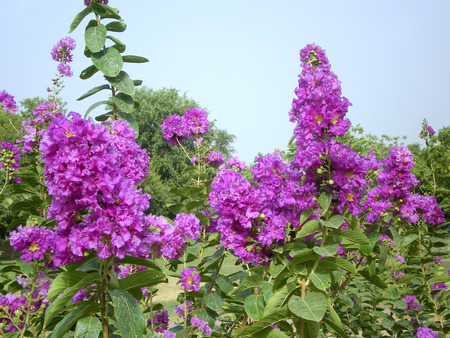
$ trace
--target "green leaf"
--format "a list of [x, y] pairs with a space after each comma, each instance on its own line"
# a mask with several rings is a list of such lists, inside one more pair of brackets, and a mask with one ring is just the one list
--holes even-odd
[[112, 77], [117, 76], [120, 72], [123, 66], [123, 62], [122, 57], [116, 49], [112, 47], [107, 47], [109, 48], [103, 49], [97, 53], [92, 53], [91, 59], [95, 67], [99, 70], [105, 75]]
[[258, 337], [259, 333], [271, 325], [279, 322], [280, 321], [284, 320], [289, 317], [289, 311], [286, 309], [282, 309], [265, 317], [249, 326], [242, 327], [238, 329], [233, 331], [233, 337]]
[[119, 281], [119, 288], [126, 291], [133, 288], [149, 287], [167, 281], [164, 273], [158, 270], [146, 270], [144, 271], [138, 271], [120, 280]]
[[113, 112], [111, 111], [108, 112], [95, 117], [95, 120], [101, 122], [103, 122], [107, 120], [111, 117], [113, 116]]
[[345, 229], [347, 230], [336, 230], [332, 231], [329, 235], [339, 236], [348, 240], [354, 243], [365, 245], [370, 245], [370, 241], [369, 240], [366, 236], [363, 231], [359, 230]]
[[223, 299], [221, 295], [217, 292], [212, 292], [205, 295], [204, 298], [205, 301], [207, 306], [211, 309], [216, 310], [220, 310], [223, 304]]
[[428, 281], [430, 284], [437, 283], [445, 283], [449, 281], [450, 281], [450, 275], [440, 275], [442, 276], [437, 276], [433, 277]]
[[142, 85], [142, 82], [144, 81], [140, 80], [133, 80], [133, 83], [135, 87]]
[[121, 32], [125, 31], [126, 27], [126, 24], [122, 22], [116, 21], [114, 21], [109, 23], [105, 26], [108, 31]]
[[99, 106], [103, 105], [104, 104], [110, 104], [110, 102], [108, 101], [101, 101], [97, 102], [91, 105], [87, 110], [84, 116], [84, 118], [86, 118], [90, 112]]
[[419, 238], [420, 237], [416, 234], [411, 234], [407, 236], [403, 239], [403, 241], [402, 246], [405, 247], [407, 246]]
[[297, 233], [296, 238], [302, 238], [319, 231], [320, 229], [320, 225], [319, 221], [315, 220], [312, 220], [303, 225], [299, 232]]
[[167, 208], [172, 212], [175, 214], [177, 214], [185, 212], [185, 206], [181, 203], [177, 203], [175, 204], [167, 205]]
[[80, 338], [98, 338], [99, 335], [102, 329], [102, 325], [100, 319], [96, 317], [89, 316], [78, 320], [76, 327], [75, 333], [75, 337]]
[[339, 334], [339, 336], [344, 337], [348, 337], [343, 329], [342, 323], [340, 318], [338, 314], [336, 312], [331, 304], [328, 304], [327, 308], [327, 312], [331, 320], [329, 321], [324, 318], [323, 321], [325, 322], [335, 330], [335, 332]]
[[84, 35], [86, 45], [91, 52], [94, 53], [100, 52], [103, 48], [105, 44], [106, 39], [107, 31], [105, 26], [101, 24], [98, 25], [93, 27], [89, 27], [85, 32], [85, 37]]
[[308, 320], [304, 322], [304, 337], [313, 338], [314, 338], [318, 337], [320, 329], [320, 324], [314, 321], [313, 321]]
[[381, 278], [377, 275], [370, 275], [369, 272], [365, 271], [360, 271], [360, 274], [369, 281], [373, 284], [383, 289], [386, 289], [387, 287], [387, 286]]
[[289, 338], [289, 336], [283, 332], [277, 329], [270, 327], [268, 327], [262, 331], [258, 332], [258, 337], [261, 338]]
[[330, 228], [337, 229], [338, 229], [342, 226], [344, 219], [345, 218], [341, 215], [334, 215], [328, 220], [330, 221], [325, 221], [321, 220], [320, 223]]
[[324, 211], [327, 211], [331, 203], [332, 199], [332, 197], [330, 193], [322, 192], [319, 197], [318, 199], [319, 205]]
[[306, 210], [301, 213], [300, 221], [299, 224], [301, 225], [310, 217], [313, 212], [314, 209], [308, 209], [310, 210]]
[[253, 294], [245, 298], [244, 303], [244, 308], [247, 314], [253, 321], [257, 321], [263, 317], [264, 307], [264, 300], [263, 295], [259, 295]]
[[131, 113], [134, 109], [134, 102], [133, 98], [129, 95], [123, 93], [119, 93], [114, 96], [110, 97], [111, 102], [115, 104], [118, 108], [124, 112], [129, 113]]
[[98, 69], [93, 65], [92, 65], [88, 67], [81, 72], [80, 77], [82, 79], [87, 79], [91, 77], [96, 73], [98, 72]]
[[318, 292], [310, 292], [302, 299], [298, 296], [294, 296], [290, 299], [288, 303], [288, 307], [295, 315], [304, 319], [313, 321], [320, 322], [324, 315], [326, 311], [327, 307], [327, 299], [322, 293]]
[[122, 18], [118, 15], [118, 10], [101, 3], [91, 1], [90, 6], [94, 8], [95, 13], [99, 15], [102, 19], [105, 18], [113, 18], [119, 20]]
[[215, 280], [217, 285], [224, 293], [228, 295], [229, 294], [233, 291], [234, 288], [232, 283], [230, 279], [226, 276], [220, 275]]
[[122, 71], [120, 71], [120, 73], [115, 77], [104, 76], [105, 78], [111, 85], [119, 90], [125, 94], [132, 95], [134, 95], [134, 85], [133, 81], [126, 72]]
[[[65, 308], [67, 303], [71, 300], [74, 295], [83, 288], [93, 283], [97, 280], [101, 278], [98, 273], [89, 273], [83, 277], [80, 281], [71, 287], [68, 288], [61, 296], [54, 300], [54, 301], [46, 310], [45, 314], [44, 327], [46, 327], [51, 320], [63, 309]], [[50, 292], [52, 286], [49, 291]]]
[[354, 265], [350, 262], [343, 258], [339, 257], [325, 257], [319, 261], [319, 267], [323, 267], [324, 269], [328, 269], [335, 270], [341, 268], [351, 273], [356, 273], [356, 269]]
[[123, 61], [123, 62], [132, 63], [145, 63], [150, 61], [147, 58], [133, 55], [124, 55], [123, 57], [122, 55]]
[[281, 309], [287, 303], [289, 299], [294, 293], [298, 288], [294, 284], [290, 283], [284, 286], [270, 297], [265, 307], [263, 316], [266, 317], [273, 313], [274, 313]]
[[105, 84], [104, 85], [98, 86], [94, 88], [93, 88], [81, 96], [77, 99], [79, 101], [84, 99], [102, 90], [108, 89], [112, 89], [111, 88], [109, 85]]
[[145, 327], [145, 321], [142, 313], [135, 299], [125, 291], [120, 289], [108, 290], [108, 292], [113, 302], [114, 312], [114, 317], [116, 318], [121, 337], [128, 338], [142, 337]]
[[62, 293], [69, 288], [77, 284], [81, 279], [88, 274], [81, 271], [65, 271], [57, 275], [57, 276], [53, 281], [47, 295], [47, 299], [52, 302]]
[[234, 290], [233, 294], [235, 295], [240, 293], [250, 288], [262, 288], [263, 286], [263, 281], [262, 276], [258, 275], [253, 275], [255, 276], [250, 276], [245, 279], [241, 282], [236, 290]]
[[98, 306], [97, 304], [91, 301], [79, 302], [77, 309], [75, 309], [70, 311], [56, 326], [52, 332], [51, 337], [63, 337], [65, 333], [67, 333], [76, 322], [81, 318]]
[[120, 259], [115, 259], [114, 263], [117, 264], [132, 264], [136, 265], [145, 266], [153, 270], [162, 271], [160, 267], [153, 262], [152, 260], [141, 258], [129, 256], [125, 256], [124, 258]]
[[107, 10], [98, 3], [94, 1], [91, 1], [90, 4], [95, 14], [99, 15], [101, 17], [107, 14]]
[[315, 287], [321, 290], [325, 290], [330, 286], [331, 280], [330, 274], [324, 271], [315, 271], [317, 272], [313, 272], [308, 276]]
[[81, 22], [88, 14], [92, 12], [92, 8], [88, 7], [87, 7], [82, 10], [82, 11], [78, 13], [72, 22], [70, 26], [70, 28], [69, 33], [73, 32], [78, 26]]
[[118, 39], [112, 36], [108, 35], [107, 38], [114, 42], [116, 44], [113, 47], [119, 51], [121, 53], [123, 53], [126, 49], [126, 45]]
[[129, 123], [130, 127], [134, 129], [136, 133], [135, 137], [136, 139], [139, 135], [139, 127], [138, 123], [134, 118], [134, 117], [129, 114], [122, 112], [118, 112], [117, 115], [117, 117]]
[[333, 237], [329, 236], [326, 241], [321, 247], [317, 246], [313, 247], [314, 252], [321, 256], [328, 257], [332, 256], [336, 254], [339, 248], [339, 244], [335, 239], [335, 237]]

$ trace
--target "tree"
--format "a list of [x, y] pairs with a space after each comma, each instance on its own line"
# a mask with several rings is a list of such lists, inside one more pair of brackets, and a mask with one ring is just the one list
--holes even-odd
[[[142, 184], [143, 190], [153, 196], [150, 205], [150, 212], [159, 215], [171, 215], [165, 205], [177, 202], [179, 200], [170, 194], [169, 189], [187, 185], [188, 178], [181, 173], [190, 165], [189, 159], [180, 147], [172, 146], [165, 141], [162, 134], [161, 125], [168, 116], [175, 114], [182, 115], [188, 109], [200, 106], [192, 99], [187, 98], [186, 94], [180, 95], [176, 89], [153, 90], [143, 86], [135, 91], [135, 100], [141, 104], [135, 111], [134, 115], [139, 125], [139, 132], [138, 143], [147, 150], [151, 158], [149, 174]], [[235, 136], [215, 126], [212, 120], [210, 132], [205, 135], [203, 142], [221, 152], [225, 158], [231, 157], [234, 151], [232, 146]], [[184, 146], [190, 154], [194, 154], [194, 148], [192, 142], [185, 142]]]

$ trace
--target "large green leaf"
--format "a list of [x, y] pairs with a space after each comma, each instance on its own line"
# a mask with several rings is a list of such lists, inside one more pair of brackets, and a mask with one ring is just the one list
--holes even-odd
[[51, 336], [56, 338], [61, 337], [71, 329], [74, 324], [88, 313], [98, 307], [98, 304], [91, 301], [86, 301], [76, 304], [79, 306], [75, 309], [70, 311], [56, 326], [52, 332]]
[[149, 287], [157, 284], [162, 282], [166, 282], [166, 277], [164, 273], [158, 270], [146, 270], [144, 271], [138, 271], [120, 280], [119, 283], [120, 289], [124, 290], [128, 290], [134, 288]]
[[105, 84], [104, 85], [98, 86], [94, 88], [93, 88], [81, 96], [77, 99], [79, 101], [84, 99], [102, 90], [108, 89], [112, 89], [111, 88], [109, 85]]
[[145, 63], [150, 61], [147, 58], [133, 55], [124, 55], [123, 58], [123, 62], [132, 63]]
[[317, 272], [313, 272], [308, 276], [315, 287], [321, 290], [325, 290], [329, 287], [331, 282], [331, 278], [328, 272], [322, 271], [315, 271]]
[[72, 22], [70, 26], [69, 34], [70, 33], [74, 31], [81, 22], [88, 14], [92, 12], [92, 8], [88, 7], [86, 7], [79, 13], [76, 16]]
[[289, 336], [283, 332], [277, 329], [270, 327], [267, 328], [259, 332], [258, 333], [258, 338], [289, 338]]
[[108, 292], [113, 302], [114, 312], [114, 316], [117, 321], [121, 337], [126, 338], [131, 338], [142, 337], [145, 326], [145, 320], [141, 311], [135, 299], [125, 291], [120, 289], [108, 290]]
[[247, 314], [253, 321], [257, 321], [263, 317], [264, 307], [264, 299], [263, 295], [252, 294], [244, 299], [244, 308]]
[[386, 289], [387, 287], [387, 286], [383, 280], [377, 275], [370, 275], [369, 272], [365, 271], [360, 271], [360, 274], [369, 281], [373, 284], [383, 289]]
[[326, 192], [322, 192], [319, 197], [318, 199], [319, 205], [324, 211], [327, 211], [331, 203], [332, 199], [332, 198], [331, 194]]
[[126, 24], [122, 22], [116, 21], [114, 21], [107, 24], [106, 27], [108, 31], [121, 32], [125, 31], [126, 27]]
[[234, 290], [233, 294], [238, 294], [250, 288], [262, 288], [263, 286], [263, 278], [259, 275], [253, 275], [255, 276], [250, 276], [245, 279], [241, 282], [236, 290]]
[[116, 38], [112, 36], [108, 35], [107, 38], [114, 42], [115, 44], [113, 47], [119, 51], [121, 53], [122, 53], [126, 50], [126, 46], [123, 42]]
[[65, 308], [67, 303], [71, 300], [74, 295], [83, 288], [93, 283], [97, 280], [101, 278], [98, 273], [89, 273], [83, 277], [80, 281], [71, 287], [70, 287], [48, 307], [45, 314], [44, 327], [48, 325], [48, 324], [53, 318], [56, 315], [63, 309]]
[[81, 72], [80, 77], [82, 79], [87, 79], [91, 77], [96, 73], [98, 72], [98, 68], [93, 65], [92, 65], [88, 67]]
[[226, 276], [219, 275], [215, 280], [217, 285], [220, 289], [222, 291], [226, 294], [230, 294], [233, 290], [234, 288], [232, 283], [230, 279]]
[[293, 312], [297, 316], [307, 320], [315, 321], [316, 322], [320, 322], [324, 315], [326, 311], [327, 307], [327, 299], [322, 293], [318, 292], [310, 292], [302, 299], [298, 296], [294, 296], [289, 300], [288, 305], [289, 310]]
[[223, 304], [223, 299], [221, 295], [217, 292], [213, 292], [206, 294], [204, 298], [205, 301], [207, 306], [211, 309], [216, 310], [220, 310]]
[[313, 247], [314, 252], [321, 256], [328, 257], [332, 256], [336, 254], [339, 248], [339, 243], [340, 242], [336, 241], [335, 237], [329, 236], [324, 243], [323, 241], [321, 247], [317, 246]]
[[120, 110], [127, 113], [131, 113], [134, 109], [134, 102], [133, 98], [129, 95], [123, 93], [119, 93], [114, 96], [110, 97], [110, 101], [116, 105]]
[[87, 273], [79, 271], [65, 271], [57, 275], [57, 276], [53, 281], [47, 295], [47, 299], [51, 302], [56, 299], [59, 295], [69, 288], [73, 286], [78, 283], [81, 279], [87, 275]]
[[314, 338], [318, 337], [320, 330], [320, 323], [319, 323], [315, 321], [305, 320], [304, 323], [304, 337], [313, 338]]
[[120, 259], [115, 259], [114, 263], [117, 264], [132, 264], [136, 265], [145, 266], [154, 270], [162, 271], [160, 267], [153, 262], [152, 260], [141, 258], [130, 256], [125, 256], [124, 258]]
[[84, 35], [86, 45], [88, 48], [92, 53], [96, 53], [103, 49], [106, 39], [107, 31], [105, 26], [101, 24], [98, 25], [93, 27], [91, 27], [87, 28], [85, 32], [85, 37]]
[[312, 220], [303, 225], [299, 232], [297, 233], [296, 238], [302, 238], [319, 231], [320, 229], [320, 225], [319, 221], [315, 220]]
[[360, 244], [363, 245], [370, 245], [370, 241], [364, 233], [364, 232], [360, 230], [347, 229], [345, 230], [335, 230], [331, 232], [330, 231], [330, 235], [333, 235], [342, 237], [354, 243]]
[[122, 71], [115, 77], [113, 77], [105, 76], [105, 78], [111, 85], [119, 90], [124, 93], [130, 95], [134, 95], [134, 85], [133, 81], [126, 72]]
[[242, 327], [238, 329], [233, 331], [232, 336], [235, 337], [258, 337], [260, 332], [274, 324], [291, 317], [287, 308], [286, 309], [282, 309], [265, 317], [249, 326]]
[[337, 229], [339, 229], [342, 225], [344, 221], [344, 217], [341, 215], [332, 215], [328, 221], [322, 220], [321, 219], [320, 223], [330, 228]]
[[78, 320], [76, 327], [75, 333], [75, 337], [80, 338], [98, 338], [100, 333], [102, 329], [102, 325], [100, 319], [96, 317], [90, 316]]
[[122, 57], [116, 49], [112, 47], [107, 47], [109, 48], [103, 49], [97, 53], [92, 53], [91, 59], [95, 67], [99, 70], [105, 75], [108, 76], [113, 77], [117, 76], [120, 72], [123, 66], [123, 62]]
[[104, 104], [110, 104], [110, 102], [108, 101], [101, 101], [97, 102], [93, 104], [89, 107], [85, 113], [84, 118], [87, 118], [88, 114], [93, 110], [98, 107]]
[[283, 287], [272, 295], [269, 299], [264, 309], [264, 317], [266, 317], [273, 313], [277, 312], [280, 309], [287, 303], [289, 299], [294, 293], [297, 288], [294, 283], [288, 283]]
[[339, 257], [326, 257], [322, 259], [321, 259], [319, 263], [319, 267], [323, 267], [324, 269], [331, 270], [335, 270], [341, 268], [351, 273], [356, 273], [356, 269], [354, 265], [350, 262], [343, 258]]

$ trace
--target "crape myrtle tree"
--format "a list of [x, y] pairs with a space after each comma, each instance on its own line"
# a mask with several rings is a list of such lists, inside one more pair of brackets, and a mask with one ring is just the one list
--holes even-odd
[[[152, 196], [149, 212], [160, 215], [171, 215], [170, 211], [166, 206], [180, 201], [180, 197], [169, 193], [170, 189], [186, 185], [190, 179], [188, 175], [182, 175], [183, 171], [191, 165], [190, 159], [180, 147], [172, 147], [164, 140], [161, 128], [162, 122], [171, 114], [183, 115], [186, 110], [199, 107], [198, 103], [191, 99], [187, 98], [186, 94], [181, 95], [176, 89], [169, 89], [153, 90], [143, 86], [135, 91], [135, 98], [140, 104], [133, 113], [139, 126], [139, 136], [137, 140], [138, 144], [147, 151], [151, 158], [148, 176], [143, 181], [141, 185], [145, 191]], [[204, 136], [203, 143], [221, 152], [225, 158], [231, 157], [234, 151], [232, 144], [235, 137], [224, 130], [220, 129], [212, 121], [210, 132]], [[192, 152], [194, 148], [192, 144], [186, 144], [186, 150]], [[209, 169], [209, 178], [212, 178], [216, 170]]]
[[[124, 71], [124, 63], [149, 61], [142, 57], [124, 54], [126, 47], [115, 35], [127, 29], [117, 9], [108, 6], [107, 0], [84, 1], [85, 7], [75, 18], [70, 27], [73, 31], [85, 20], [85, 55], [94, 63], [80, 74], [83, 80], [100, 73], [106, 82], [80, 96], [80, 100], [106, 89], [110, 94], [108, 100], [96, 103], [87, 109], [86, 116], [97, 106], [106, 106], [107, 111], [96, 118], [97, 123], [74, 112], [65, 115], [58, 100], [63, 78], [72, 75], [70, 64], [75, 43], [70, 37], [62, 38], [52, 50], [52, 58], [58, 62], [58, 74], [51, 92], [53, 96], [33, 110], [33, 117], [24, 121], [22, 136], [17, 144], [2, 142], [0, 146], [1, 200], [8, 194], [27, 196], [24, 200], [12, 201], [11, 208], [20, 208], [24, 214], [9, 225], [9, 243], [21, 258], [12, 264], [1, 262], [0, 335], [14, 337], [37, 336], [148, 337], [300, 337], [339, 336], [443, 337], [450, 332], [448, 274], [441, 266], [448, 256], [447, 223], [433, 195], [420, 195], [413, 190], [419, 182], [411, 171], [414, 164], [412, 153], [402, 146], [392, 146], [385, 157], [378, 158], [373, 150], [361, 155], [339, 140], [351, 125], [345, 114], [352, 103], [342, 95], [340, 83], [321, 47], [311, 44], [300, 50], [301, 73], [289, 117], [295, 126], [290, 156], [286, 159], [278, 152], [258, 157], [251, 169], [237, 158], [226, 159], [215, 147], [227, 143], [207, 139], [211, 129], [206, 111], [196, 106], [172, 113], [161, 122], [161, 133], [168, 145], [184, 153], [188, 165], [180, 174], [190, 177], [180, 186], [168, 190], [182, 199], [168, 206], [173, 218], [146, 212], [152, 200], [139, 186], [149, 173], [150, 154], [137, 143], [140, 114], [136, 114], [139, 80], [134, 80]], [[167, 310], [155, 297], [161, 284], [167, 282], [167, 274], [180, 278], [174, 318], [169, 319]], [[15, 114], [17, 109], [12, 96], [2, 90], [0, 99], [5, 114]], [[33, 165], [20, 166], [23, 153], [33, 155]], [[227, 259], [238, 267], [230, 273], [223, 268]], [[163, 152], [148, 145], [153, 160]], [[429, 166], [435, 183], [437, 165]], [[211, 181], [212, 168], [220, 169]]]

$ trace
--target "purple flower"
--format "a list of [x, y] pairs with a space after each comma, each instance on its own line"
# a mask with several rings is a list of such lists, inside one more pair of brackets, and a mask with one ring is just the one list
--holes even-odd
[[16, 103], [14, 99], [14, 96], [11, 95], [4, 90], [2, 91], [0, 91], [0, 103], [3, 107], [4, 112], [8, 112], [12, 114], [14, 114], [18, 112], [18, 107], [17, 109]]
[[33, 260], [39, 261], [44, 259], [44, 254], [53, 250], [54, 240], [54, 234], [52, 230], [46, 229], [36, 226], [30, 225], [23, 228], [21, 224], [16, 230], [10, 233], [9, 241], [14, 250], [22, 253], [21, 260], [25, 261], [29, 263]]
[[193, 305], [192, 301], [187, 301], [182, 304], [175, 307], [174, 306], [174, 311], [178, 316], [182, 318], [186, 318], [188, 314], [194, 310], [194, 306], [193, 308], [192, 303]]
[[213, 331], [212, 330], [208, 325], [209, 324], [205, 321], [200, 320], [198, 317], [194, 316], [195, 317], [192, 317], [190, 322], [193, 327], [199, 327], [201, 331], [208, 335], [211, 335]]
[[405, 263], [405, 261], [404, 257], [396, 254], [396, 255], [393, 256], [400, 262], [403, 263]]
[[406, 310], [404, 311], [418, 310], [421, 306], [422, 305], [417, 302], [417, 297], [413, 295], [407, 295], [406, 297], [402, 299], [406, 304], [407, 302], [407, 308], [403, 310]]
[[210, 151], [206, 159], [206, 164], [210, 165], [217, 168], [219, 166], [224, 163], [224, 159], [221, 153], [213, 150], [211, 151]]
[[227, 160], [226, 164], [227, 166], [232, 168], [234, 167], [240, 171], [246, 170], [247, 168], [247, 164], [246, 166], [245, 162], [241, 161], [236, 157], [233, 157], [228, 160]]
[[84, 0], [84, 5], [86, 6], [90, 6], [91, 1], [92, 2], [101, 3], [105, 5], [108, 5], [108, 0]]
[[164, 121], [161, 126], [164, 138], [169, 144], [173, 146], [177, 146], [180, 141], [180, 144], [182, 140], [188, 136], [182, 117], [178, 115], [169, 115]]
[[169, 318], [168, 313], [166, 310], [160, 311], [162, 310], [157, 310], [157, 311], [153, 313], [152, 317], [148, 319], [147, 324], [147, 326], [151, 324], [153, 320], [153, 325], [156, 326], [155, 330], [153, 331], [161, 333], [167, 330], [168, 328]]
[[395, 275], [392, 271], [391, 276], [395, 281], [398, 281], [402, 279], [406, 274], [404, 270], [400, 270], [402, 271], [396, 272]]
[[58, 69], [61, 75], [71, 77], [73, 74], [68, 63], [72, 62], [73, 58], [72, 52], [75, 48], [75, 42], [71, 37], [67, 37], [60, 40], [57, 44], [53, 46], [51, 53], [53, 60], [59, 62]]
[[209, 131], [210, 127], [209, 128], [209, 123], [206, 112], [199, 108], [193, 108], [186, 110], [182, 118], [185, 126], [188, 137], [192, 138], [198, 134], [204, 134]]
[[199, 273], [195, 273], [197, 272], [196, 268], [192, 268], [190, 269], [186, 269], [181, 272], [181, 278], [179, 281], [183, 287], [185, 291], [199, 291], [200, 289], [200, 281], [201, 281]]
[[438, 256], [434, 256], [433, 259], [436, 264], [441, 265], [443, 264], [442, 259]]
[[394, 245], [394, 241], [385, 234], [382, 234], [382, 236], [380, 236], [380, 240], [383, 244], [384, 245], [388, 246], [392, 246]]
[[439, 333], [434, 331], [431, 329], [427, 327], [419, 327], [418, 331], [417, 329], [416, 337], [419, 338], [437, 338], [439, 334]]
[[73, 73], [70, 66], [62, 63], [60, 63], [57, 68], [61, 75], [68, 77], [72, 77], [73, 75]]

